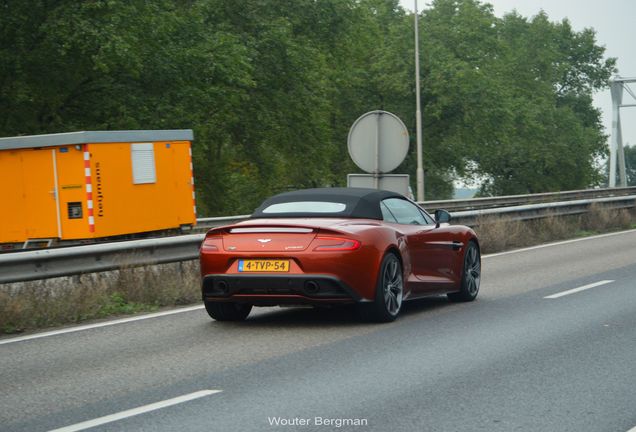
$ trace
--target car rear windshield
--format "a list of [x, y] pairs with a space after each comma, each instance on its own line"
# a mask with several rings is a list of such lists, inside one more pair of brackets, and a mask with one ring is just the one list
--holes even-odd
[[262, 210], [262, 213], [269, 214], [300, 213], [314, 213], [318, 214], [325, 213], [339, 213], [344, 212], [346, 208], [346, 204], [337, 202], [311, 201], [299, 201], [295, 202], [290, 202], [273, 204]]

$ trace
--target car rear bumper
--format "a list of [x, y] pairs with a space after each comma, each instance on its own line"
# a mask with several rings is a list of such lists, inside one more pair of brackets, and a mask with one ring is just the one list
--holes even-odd
[[352, 303], [364, 301], [361, 296], [336, 277], [328, 275], [312, 275], [308, 274], [296, 275], [248, 275], [223, 274], [219, 275], [208, 275], [203, 278], [202, 287], [203, 300], [212, 301], [225, 301], [242, 302], [257, 305], [305, 304], [325, 304]]

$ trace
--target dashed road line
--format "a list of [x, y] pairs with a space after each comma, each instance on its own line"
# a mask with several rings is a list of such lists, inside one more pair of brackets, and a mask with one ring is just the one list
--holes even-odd
[[73, 432], [80, 431], [94, 427], [117, 421], [134, 416], [164, 408], [207, 396], [221, 392], [221, 390], [204, 390], [173, 398], [127, 410], [94, 419], [71, 425], [49, 431], [50, 432]]
[[593, 283], [576, 288], [561, 292], [544, 297], [544, 299], [554, 299], [558, 298], [583, 291], [600, 286], [615, 282], [614, 280], [605, 280]]

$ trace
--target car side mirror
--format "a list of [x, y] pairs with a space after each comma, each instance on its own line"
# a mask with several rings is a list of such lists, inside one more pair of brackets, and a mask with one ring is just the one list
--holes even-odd
[[449, 223], [451, 219], [451, 216], [449, 212], [445, 210], [441, 209], [437, 209], [434, 214], [435, 217], [436, 227], [439, 227], [441, 223]]

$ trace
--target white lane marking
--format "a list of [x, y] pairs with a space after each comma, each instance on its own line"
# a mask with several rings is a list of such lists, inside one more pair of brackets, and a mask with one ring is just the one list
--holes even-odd
[[544, 297], [544, 299], [554, 299], [562, 297], [568, 295], [576, 293], [596, 287], [608, 284], [614, 282], [614, 280], [604, 280], [576, 288], [561, 292], [551, 295]]
[[482, 258], [489, 258], [523, 252], [550, 247], [557, 246], [584, 241], [591, 240], [608, 237], [627, 234], [636, 232], [636, 229], [630, 229], [632, 230], [621, 231], [610, 233], [591, 236], [551, 243], [534, 246], [502, 252], [482, 255]]
[[143, 406], [98, 418], [56, 429], [48, 432], [72, 432], [79, 431], [109, 423], [152, 411], [164, 408], [221, 392], [221, 390], [204, 390]]
[[172, 315], [182, 313], [203, 309], [204, 305], [198, 305], [189, 307], [137, 316], [133, 317], [98, 323], [85, 325], [46, 332], [33, 334], [24, 336], [6, 339], [0, 339], [0, 345], [8, 344], [18, 342], [29, 340], [70, 333], [125, 323]]
[[636, 426], [634, 427], [628, 431], [626, 432], [636, 432]]

